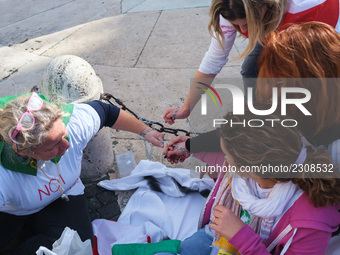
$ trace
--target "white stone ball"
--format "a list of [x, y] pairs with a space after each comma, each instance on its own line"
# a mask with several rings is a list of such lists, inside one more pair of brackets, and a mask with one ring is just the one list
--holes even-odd
[[[55, 58], [51, 61], [43, 72], [41, 82], [41, 92], [52, 102], [81, 103], [100, 99], [100, 94], [103, 93], [103, 86], [101, 81], [90, 64], [81, 58], [73, 55], [64, 55]], [[109, 129], [101, 129], [96, 136], [94, 136], [88, 144], [83, 153], [81, 178], [88, 179], [93, 179], [100, 178], [110, 170], [113, 166], [113, 151]]]
[[50, 101], [55, 102], [80, 103], [99, 99], [102, 92], [103, 94], [103, 87], [102, 82], [95, 72], [91, 65], [82, 58], [72, 55], [63, 55], [53, 59], [43, 71], [41, 81], [41, 91]]

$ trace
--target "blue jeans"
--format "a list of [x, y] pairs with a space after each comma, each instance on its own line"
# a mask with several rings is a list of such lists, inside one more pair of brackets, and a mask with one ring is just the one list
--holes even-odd
[[[205, 232], [204, 228], [198, 231], [191, 236], [184, 240], [181, 244], [181, 246], [180, 255], [210, 255], [211, 251], [211, 246], [213, 241], [213, 237], [205, 233]], [[172, 253], [157, 253], [155, 255], [169, 255]]]
[[254, 49], [244, 60], [241, 67], [241, 73], [243, 81], [244, 89], [244, 94], [246, 98], [247, 96], [247, 88], [252, 86], [253, 90], [253, 95], [255, 95], [256, 82], [258, 74], [258, 64], [257, 66], [258, 59], [262, 51], [263, 47], [261, 44], [257, 43], [257, 44]]

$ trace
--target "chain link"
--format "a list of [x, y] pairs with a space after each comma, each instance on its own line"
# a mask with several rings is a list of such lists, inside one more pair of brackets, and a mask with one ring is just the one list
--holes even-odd
[[[126, 111], [130, 113], [135, 117], [143, 122], [151, 128], [161, 133], [168, 133], [177, 136], [182, 135], [178, 133], [183, 133], [183, 135], [187, 136], [196, 135], [196, 133], [194, 132], [187, 131], [183, 129], [177, 129], [166, 127], [162, 124], [160, 123], [165, 121], [164, 120], [158, 121], [150, 121], [142, 117], [139, 117], [135, 112], [130, 109], [119, 99], [113, 96], [112, 94], [108, 93], [102, 93], [100, 97], [101, 100], [105, 100], [106, 101], [112, 105], [115, 105], [109, 99], [113, 99], [117, 104], [121, 106], [121, 109]], [[188, 122], [191, 128], [190, 122]]]

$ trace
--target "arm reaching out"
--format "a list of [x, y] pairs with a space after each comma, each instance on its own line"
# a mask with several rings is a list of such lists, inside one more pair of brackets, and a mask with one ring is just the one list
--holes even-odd
[[[122, 110], [120, 112], [117, 120], [112, 127], [112, 128], [116, 129], [130, 132], [138, 134], [142, 134], [146, 131], [150, 129], [151, 128], [133, 116], [126, 112]], [[164, 139], [164, 135], [154, 130], [153, 130], [149, 132], [144, 136], [146, 140], [156, 146], [161, 147], [163, 148], [164, 146], [162, 142]]]
[[190, 90], [184, 104], [177, 110], [175, 114], [174, 113], [176, 108], [168, 108], [165, 113], [163, 117], [166, 123], [170, 124], [171, 125], [173, 124], [175, 119], [183, 119], [187, 118], [190, 114], [190, 112], [194, 107], [200, 99], [201, 93], [202, 95], [202, 90], [196, 88], [199, 87], [206, 88], [205, 86], [200, 83], [204, 83], [208, 85], [211, 85], [216, 75], [217, 74], [205, 74], [198, 71], [197, 72], [194, 78], [190, 88]]

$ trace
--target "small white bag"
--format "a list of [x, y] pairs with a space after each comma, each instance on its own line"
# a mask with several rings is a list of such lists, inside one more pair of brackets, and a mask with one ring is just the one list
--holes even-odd
[[52, 247], [52, 251], [46, 248], [41, 246], [36, 253], [38, 255], [92, 255], [92, 253], [91, 240], [89, 239], [84, 242], [82, 242], [77, 231], [73, 230], [68, 227], [66, 227], [63, 232], [61, 236], [58, 240], [53, 243]]

